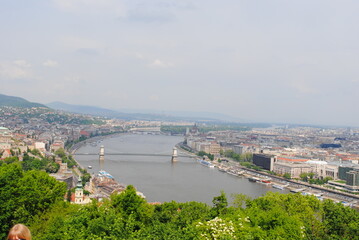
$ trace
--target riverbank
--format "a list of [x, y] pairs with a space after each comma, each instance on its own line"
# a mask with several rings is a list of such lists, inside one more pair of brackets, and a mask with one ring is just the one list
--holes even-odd
[[319, 200], [328, 199], [335, 201], [354, 208], [359, 210], [359, 196], [352, 194], [338, 191], [333, 189], [329, 189], [323, 186], [315, 185], [291, 179], [287, 179], [279, 176], [275, 176], [264, 172], [251, 169], [245, 167], [233, 161], [223, 163], [213, 162], [213, 163], [218, 169], [220, 171], [239, 177], [244, 177], [253, 182], [257, 182], [259, 184], [263, 184], [269, 187], [277, 188], [282, 190], [287, 189], [291, 192], [296, 193], [300, 193], [304, 195], [311, 195], [316, 196]]
[[[90, 144], [96, 142], [104, 140], [106, 138], [117, 136], [122, 134], [124, 133], [113, 133], [115, 134], [111, 134], [102, 136], [97, 136], [86, 139], [75, 144], [68, 149], [66, 149], [66, 152], [71, 155], [74, 155], [78, 149], [86, 145], [86, 144]], [[73, 159], [76, 163], [76, 167], [75, 165], [72, 169], [72, 171], [77, 177], [83, 177], [83, 174], [80, 169], [82, 169], [86, 171], [87, 173], [88, 166], [82, 166], [79, 162], [74, 156]], [[91, 178], [92, 179], [97, 176], [93, 173], [89, 173], [91, 176]], [[88, 186], [86, 190], [90, 190], [88, 188]], [[91, 184], [91, 179], [90, 181], [89, 184]]]
[[[277, 188], [287, 188], [290, 192], [297, 193], [301, 193], [304, 195], [312, 195], [316, 196], [320, 200], [326, 199], [330, 199], [336, 202], [340, 202], [345, 205], [350, 206], [354, 208], [359, 209], [359, 196], [353, 194], [337, 191], [339, 190], [330, 189], [323, 186], [316, 185], [307, 183], [297, 180], [291, 179], [287, 179], [282, 177], [269, 174], [265, 172], [247, 168], [231, 160], [232, 168], [226, 173], [233, 173], [237, 174], [241, 172], [241, 175], [245, 177], [249, 180], [254, 179], [253, 181], [262, 184], [266, 184], [273, 187], [274, 186]], [[218, 164], [214, 163], [218, 168]], [[233, 169], [234, 166], [237, 169]]]
[[[220, 163], [216, 161], [212, 161], [212, 164], [215, 165], [218, 170], [238, 177], [244, 177], [260, 184], [264, 184], [270, 187], [276, 188], [282, 190], [286, 188], [287, 189], [294, 193], [300, 192], [305, 195], [313, 195], [321, 199], [325, 198], [351, 206], [355, 208], [359, 208], [359, 196], [357, 195], [339, 191], [334, 189], [330, 189], [323, 186], [308, 183], [297, 180], [291, 179], [287, 179], [283, 177], [272, 175], [265, 172], [247, 168], [241, 165], [237, 162], [230, 158], [228, 162], [224, 161]], [[183, 146], [182, 142], [176, 145], [180, 149], [187, 154], [196, 155], [181, 146]]]
[[199, 157], [199, 156], [192, 152], [190, 152], [187, 150], [183, 148], [183, 142], [180, 142], [175, 145], [175, 146], [178, 150], [178, 151], [183, 153], [187, 155], [189, 156], [187, 157], [195, 158]]

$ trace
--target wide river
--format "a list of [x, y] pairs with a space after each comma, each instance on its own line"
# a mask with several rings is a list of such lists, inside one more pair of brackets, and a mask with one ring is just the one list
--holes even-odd
[[[148, 156], [106, 155], [106, 153], [137, 153], [172, 154], [172, 150], [175, 145], [183, 140], [183, 137], [158, 135], [147, 135], [126, 134], [109, 137], [96, 144], [87, 144], [77, 150], [77, 153], [99, 153], [99, 149], [102, 144], [105, 148], [105, 159], [103, 169], [113, 175], [118, 182], [128, 185], [133, 185], [146, 196], [147, 201], [152, 202], [166, 202], [174, 200], [179, 202], [196, 201], [211, 204], [213, 197], [220, 195], [221, 191], [225, 191], [230, 202], [232, 193], [242, 193], [252, 197], [257, 197], [262, 195], [269, 191], [282, 191], [257, 183], [249, 182], [247, 178], [236, 177], [202, 165], [197, 162], [195, 158], [179, 157], [177, 162], [171, 164], [171, 157], [157, 156]], [[91, 166], [90, 172], [96, 173], [100, 170], [99, 157], [95, 155], [78, 155], [74, 158], [84, 167]]]

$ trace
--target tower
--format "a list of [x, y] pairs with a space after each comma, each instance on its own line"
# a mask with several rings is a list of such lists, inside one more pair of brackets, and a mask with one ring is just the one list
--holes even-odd
[[99, 160], [104, 160], [105, 153], [103, 144], [100, 148], [99, 156]]
[[81, 177], [79, 177], [78, 180], [75, 191], [75, 203], [78, 204], [82, 204], [84, 199], [83, 196], [83, 190]]
[[100, 169], [103, 169], [104, 166], [102, 165], [104, 165], [105, 155], [104, 147], [103, 144], [100, 148], [99, 157]]
[[173, 162], [177, 162], [178, 161], [177, 157], [178, 159], [177, 149], [175, 146], [173, 149], [173, 152], [171, 160]]

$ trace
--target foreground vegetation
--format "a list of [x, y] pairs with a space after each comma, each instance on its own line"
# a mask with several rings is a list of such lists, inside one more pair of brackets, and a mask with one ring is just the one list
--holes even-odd
[[113, 194], [110, 199], [101, 202], [93, 201], [90, 205], [81, 206], [68, 203], [63, 200], [66, 190], [65, 184], [57, 181], [45, 172], [34, 170], [25, 171], [19, 162], [3, 163], [0, 167], [0, 238], [5, 239], [6, 233], [13, 224], [20, 222], [29, 225], [35, 239], [41, 240], [50, 239], [54, 240], [85, 239], [358, 239], [359, 233], [359, 215], [357, 211], [328, 200], [321, 202], [312, 196], [303, 196], [299, 194], [282, 194], [270, 193], [256, 199], [250, 199], [246, 196], [241, 194], [234, 196], [232, 205], [228, 204], [226, 195], [222, 193], [213, 199], [213, 206], [209, 206], [203, 203], [195, 202], [182, 203], [172, 202], [155, 205], [150, 204], [136, 194], [134, 187], [128, 186], [126, 190], [120, 194]]

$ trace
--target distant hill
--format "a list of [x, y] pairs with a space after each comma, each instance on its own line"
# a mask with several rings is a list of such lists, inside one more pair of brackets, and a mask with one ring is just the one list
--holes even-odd
[[177, 112], [163, 112], [157, 111], [147, 112], [144, 110], [128, 110], [125, 112], [107, 109], [98, 107], [81, 105], [74, 105], [61, 102], [53, 102], [45, 105], [49, 107], [57, 110], [61, 110], [76, 113], [83, 114], [87, 114], [106, 117], [123, 119], [128, 120], [141, 120], [174, 121], [180, 121], [178, 120], [187, 121], [216, 121], [223, 120], [212, 116], [199, 113], [196, 116], [196, 113], [190, 114], [185, 114]]
[[104, 108], [97, 107], [93, 106], [79, 105], [74, 105], [61, 102], [51, 102], [53, 103], [45, 104], [49, 107], [54, 109], [59, 110], [75, 113], [92, 115], [106, 117], [114, 118], [118, 118], [128, 120], [134, 120], [132, 119], [141, 120], [158, 120], [163, 118], [158, 115], [153, 114], [131, 113], [124, 113]]
[[74, 105], [61, 102], [54, 102], [46, 104], [46, 105], [51, 108], [58, 110], [66, 111], [74, 113], [85, 114], [111, 117], [117, 115], [116, 111], [98, 107], [81, 105]]
[[155, 115], [174, 116], [187, 119], [196, 119], [198, 120], [203, 119], [203, 121], [217, 121], [236, 122], [250, 122], [247, 120], [230, 116], [225, 114], [210, 112], [203, 112], [181, 111], [163, 111], [144, 109], [128, 109], [122, 108], [124, 109], [118, 109], [118, 111], [125, 113], [138, 113]]
[[31, 102], [28, 101], [22, 98], [13, 96], [9, 96], [1, 94], [0, 95], [0, 107], [6, 106], [13, 107], [21, 107], [25, 108], [40, 107], [48, 108], [48, 107], [42, 104]]

